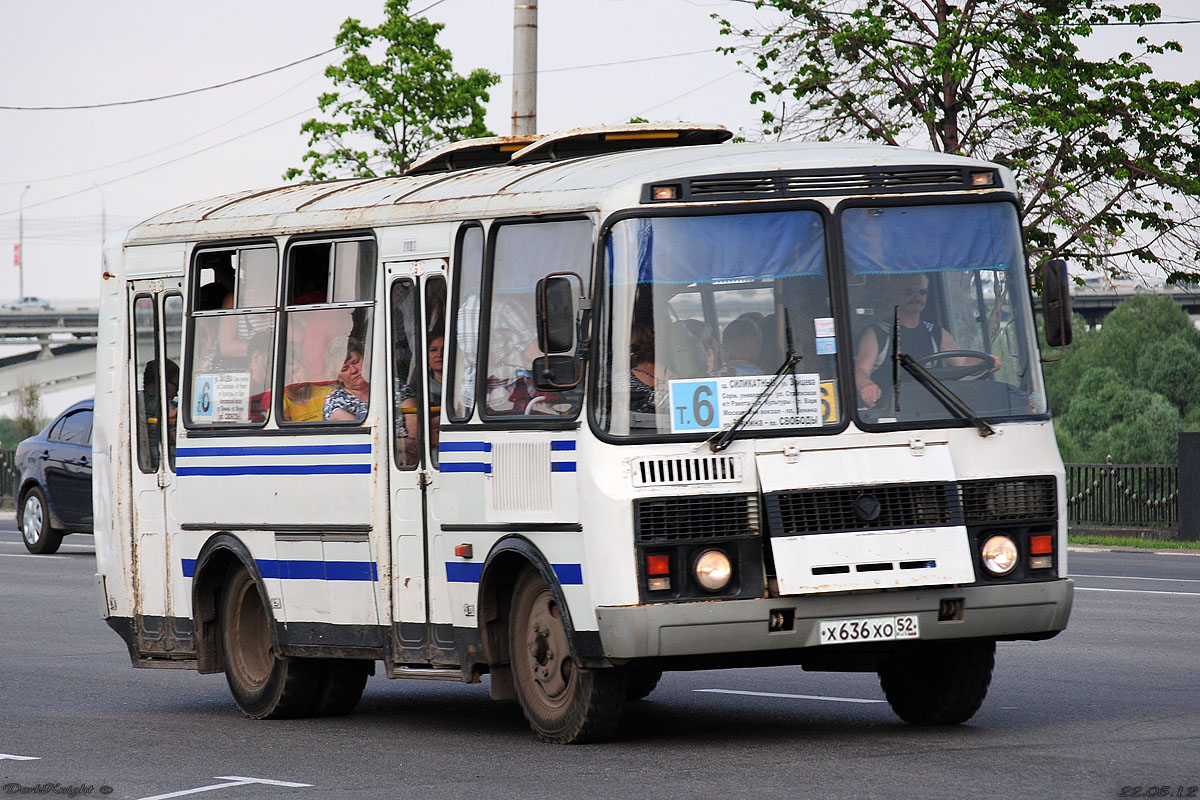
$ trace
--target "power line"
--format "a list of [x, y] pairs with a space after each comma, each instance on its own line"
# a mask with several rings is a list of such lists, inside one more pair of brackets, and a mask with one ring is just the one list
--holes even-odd
[[336, 46], [316, 54], [273, 68], [255, 74], [208, 86], [154, 97], [104, 103], [60, 106], [18, 106], [0, 105], [0, 110], [21, 111], [50, 111], [85, 110], [123, 106], [154, 102], [186, 96], [229, 86], [281, 71], [305, 62], [324, 56], [341, 48], [341, 46]]
[[9, 181], [0, 181], [0, 187], [36, 183], [44, 183], [82, 176], [135, 162], [166, 151], [203, 137], [246, 117], [262, 109], [321, 74], [317, 72], [241, 114], [226, 120], [217, 125], [166, 146], [116, 162], [71, 173], [61, 174], [43, 178], [33, 178]]

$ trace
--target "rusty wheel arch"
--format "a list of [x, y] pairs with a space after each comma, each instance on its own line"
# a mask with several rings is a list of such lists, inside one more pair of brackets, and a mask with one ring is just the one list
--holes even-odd
[[508, 633], [514, 587], [523, 569], [530, 566], [541, 575], [562, 611], [562, 619], [570, 646], [572, 658], [577, 664], [581, 664], [575, 632], [569, 609], [556, 574], [540, 550], [525, 537], [514, 535], [500, 540], [491, 549], [484, 564], [479, 591], [479, 621], [484, 660], [492, 668], [507, 665], [510, 661]]
[[[236, 536], [227, 532], [220, 532], [209, 538], [198, 553], [192, 579], [192, 613], [195, 629], [197, 668], [200, 673], [215, 673], [224, 671], [224, 656], [221, 644], [220, 613], [222, 595], [231, 569], [238, 567], [245, 569], [254, 579], [265, 608], [271, 608], [256, 561], [244, 543]], [[273, 644], [278, 647], [277, 622], [272, 618], [270, 629]]]

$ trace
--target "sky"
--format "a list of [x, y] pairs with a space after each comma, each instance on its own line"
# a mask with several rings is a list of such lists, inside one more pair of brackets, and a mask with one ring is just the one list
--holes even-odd
[[[212, 196], [277, 185], [288, 166], [300, 166], [307, 147], [299, 125], [317, 115], [316, 96], [333, 88], [322, 72], [340, 56], [336, 52], [233, 85], [160, 101], [72, 111], [0, 111], [0, 302], [19, 296], [19, 270], [12, 264], [20, 215], [24, 217], [24, 294], [56, 300], [96, 298], [99, 280], [102, 226], [109, 234], [167, 209]], [[234, 81], [313, 56], [332, 47], [340, 23], [349, 16], [374, 26], [383, 19], [383, 0], [217, 0], [187, 4], [165, 0], [0, 0], [0, 106], [90, 105], [142, 99]], [[757, 81], [715, 48], [729, 43], [710, 16], [716, 12], [745, 27], [771, 16], [740, 0], [539, 0], [538, 131], [543, 132], [630, 120], [714, 122], [754, 138], [761, 109], [748, 103]], [[483, 67], [503, 76], [488, 102], [487, 126], [497, 135], [511, 132], [512, 0], [411, 0], [409, 8], [445, 26], [438, 43], [452, 51], [457, 73]], [[1187, 53], [1155, 63], [1160, 77], [1187, 82], [1200, 74], [1200, 24], [1156, 27], [1154, 33], [1181, 41]], [[1132, 44], [1132, 29], [1108, 29], [1086, 46], [1086, 57], [1104, 57]], [[1164, 20], [1200, 18], [1200, 0], [1163, 0]]]

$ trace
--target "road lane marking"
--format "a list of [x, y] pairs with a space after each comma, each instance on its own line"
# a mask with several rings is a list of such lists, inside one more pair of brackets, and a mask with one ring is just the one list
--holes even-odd
[[1069, 577], [1080, 577], [1102, 579], [1127, 580], [1161, 581], [1168, 582], [1181, 582], [1200, 583], [1200, 579], [1172, 578], [1150, 577], [1119, 576], [1109, 575], [1095, 575], [1074, 573]]
[[40, 757], [24, 756], [0, 753], [0, 760], [28, 761], [29, 760], [40, 760]]
[[734, 690], [710, 688], [711, 689], [694, 689], [695, 692], [724, 694], [787, 699], [797, 699], [864, 704], [871, 704], [886, 703], [886, 700], [821, 696], [739, 690]]
[[1080, 587], [1076, 586], [1074, 591], [1085, 591], [1146, 594], [1159, 595], [1166, 595], [1185, 596], [1200, 597], [1200, 592], [1179, 592], [1155, 590], [1143, 590], [1089, 587]]
[[171, 798], [179, 797], [226, 788], [257, 784], [293, 788], [304, 788], [311, 787], [311, 784], [235, 776], [215, 776], [216, 780], [230, 781], [222, 784], [216, 784], [142, 798], [139, 800], [167, 800]]
[[63, 559], [68, 558], [67, 556], [53, 555], [40, 555], [16, 553], [0, 553], [0, 557], [30, 558], [42, 560], [45, 559]]

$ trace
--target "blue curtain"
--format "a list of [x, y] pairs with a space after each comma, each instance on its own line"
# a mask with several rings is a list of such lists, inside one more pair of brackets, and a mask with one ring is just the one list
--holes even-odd
[[1015, 207], [1008, 203], [989, 203], [883, 208], [850, 208], [841, 215], [847, 265], [851, 274], [926, 272], [977, 269], [1004, 269], [1022, 258]]
[[[615, 225], [607, 250], [616, 283], [627, 283], [635, 274], [637, 283], [653, 282], [681, 284], [717, 282], [736, 279], [767, 279], [824, 272], [826, 261], [823, 220], [817, 213], [807, 211], [690, 217], [624, 219]], [[636, 269], [623, 269], [611, 262], [614, 253], [636, 253]]]

